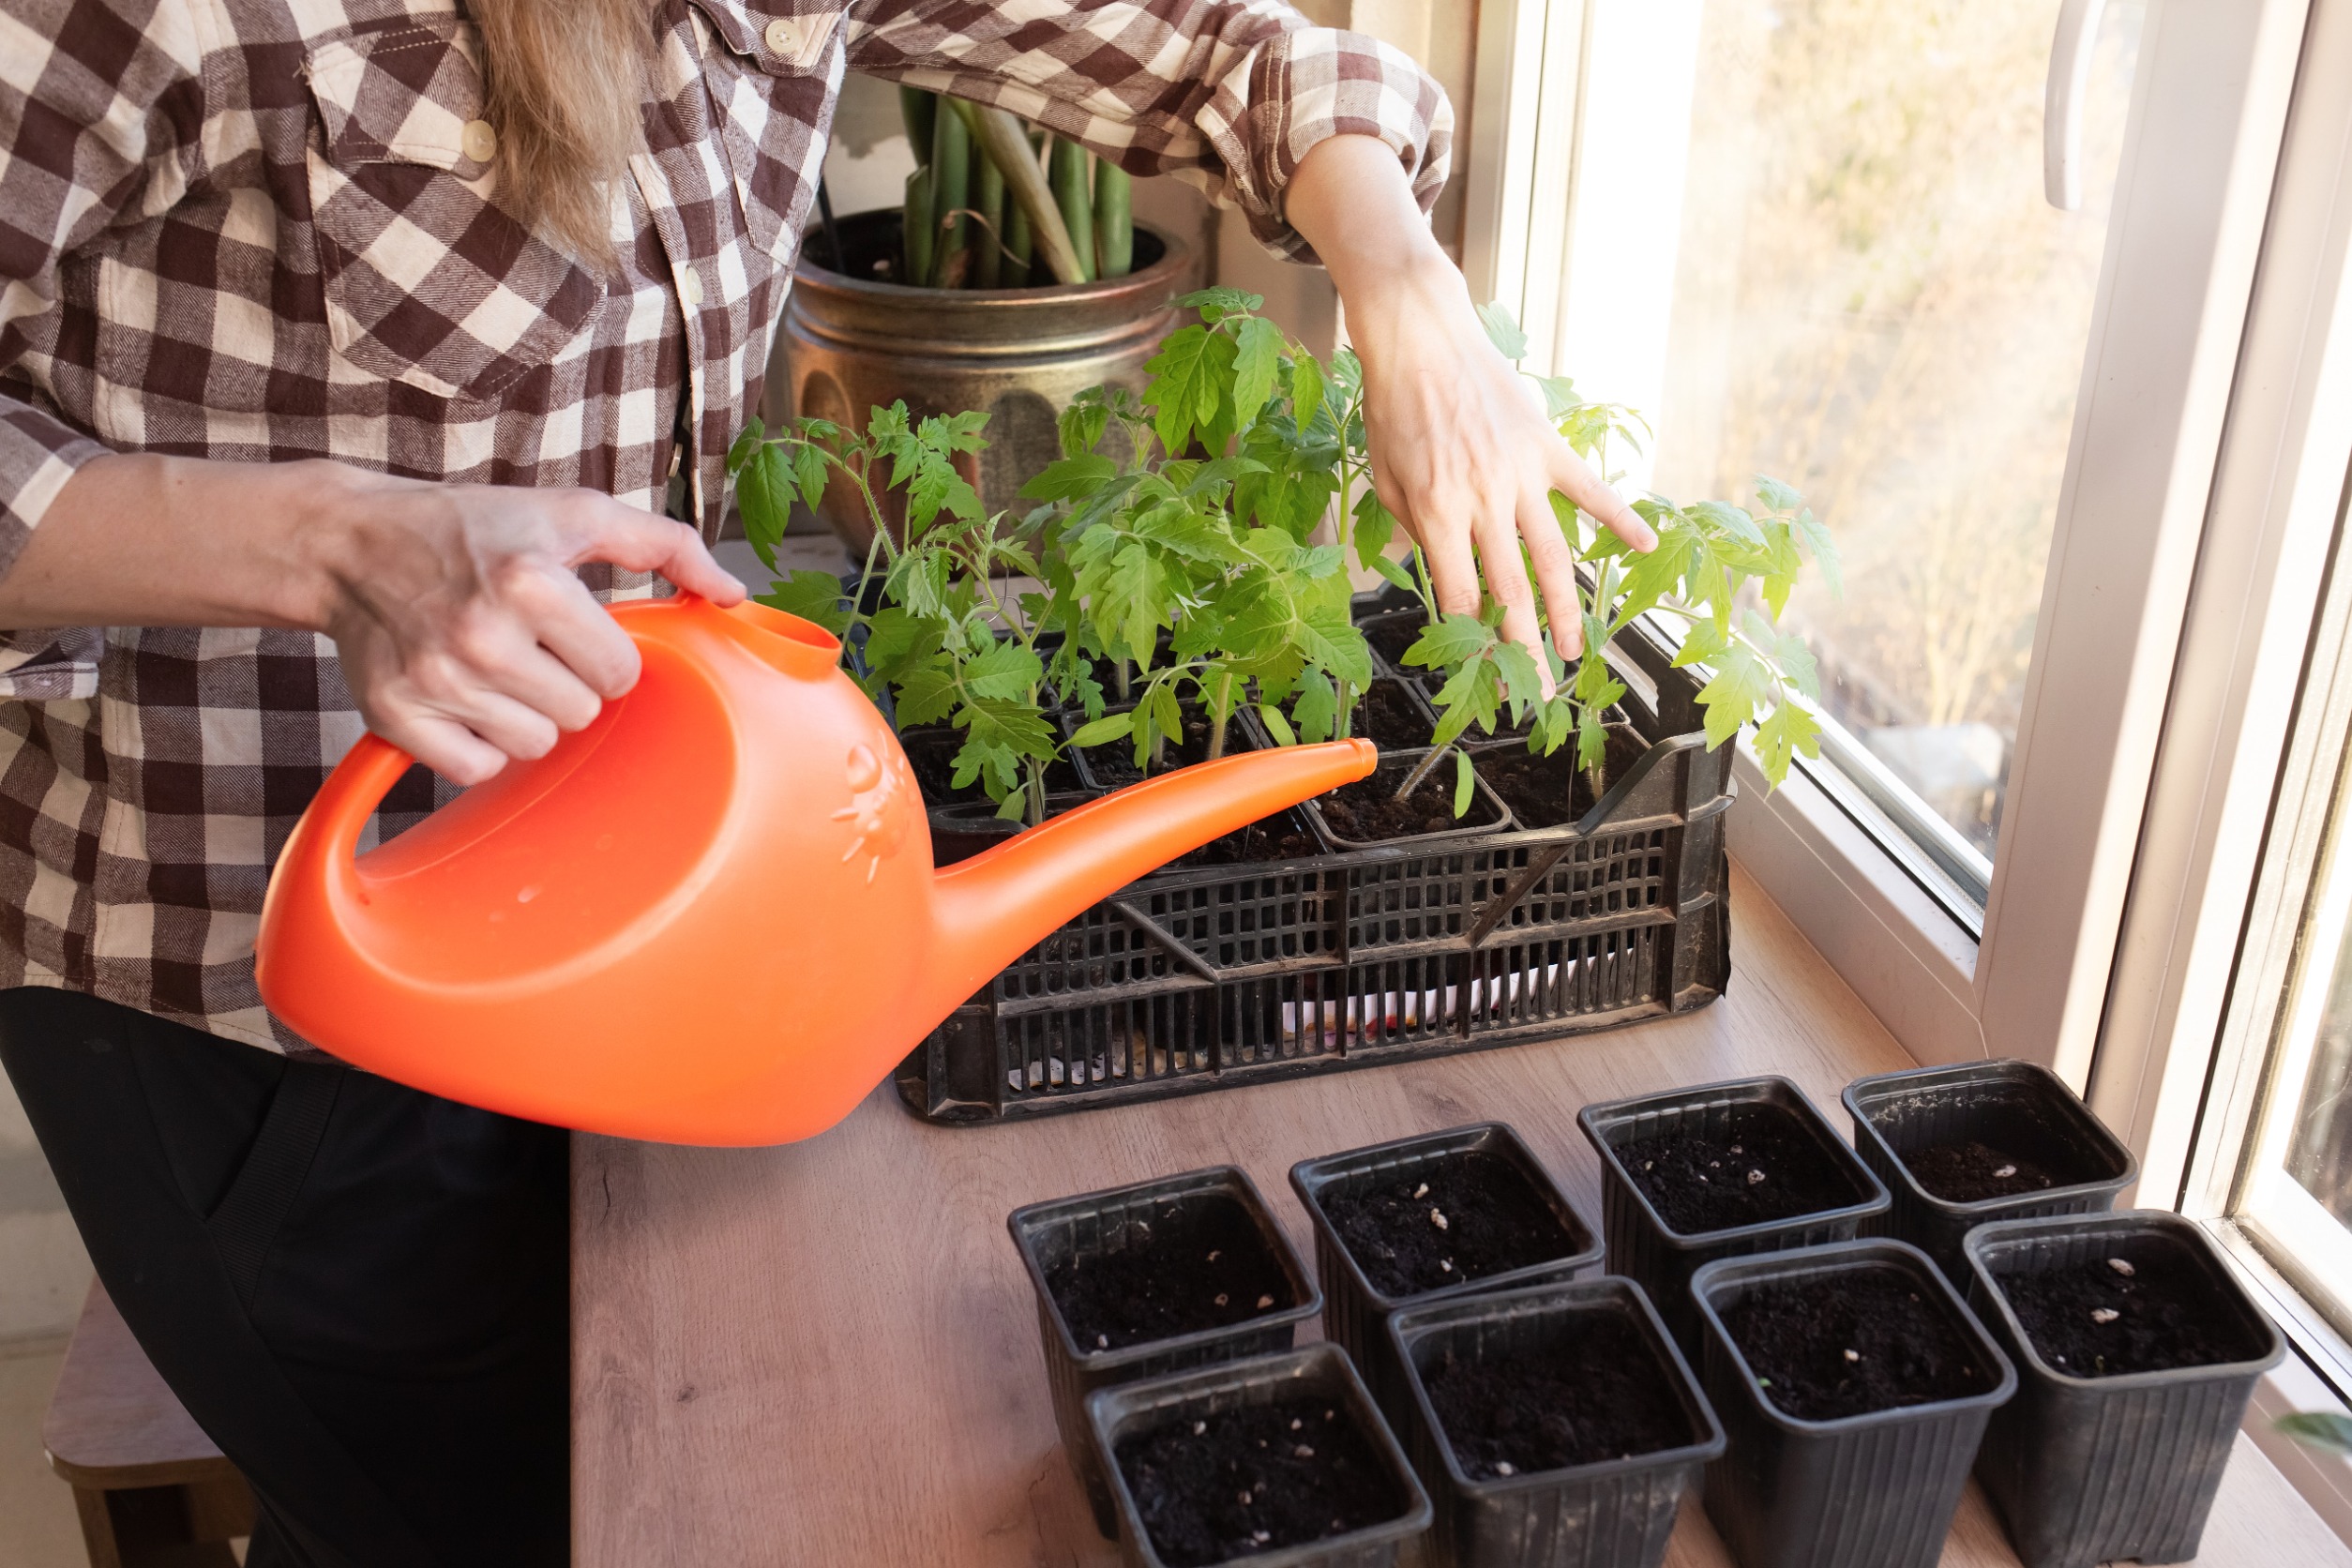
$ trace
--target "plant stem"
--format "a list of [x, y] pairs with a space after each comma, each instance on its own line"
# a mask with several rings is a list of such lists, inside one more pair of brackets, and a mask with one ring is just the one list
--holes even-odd
[[1006, 111], [950, 98], [948, 106], [966, 121], [973, 139], [982, 144], [1006, 182], [1007, 192], [1026, 216], [1030, 231], [1054, 281], [1063, 284], [1088, 280], [1081, 270], [1078, 251], [1022, 122]]
[[1058, 136], [1051, 144], [1051, 186], [1064, 228], [1076, 250], [1078, 276], [1074, 281], [1093, 281], [1098, 276], [1093, 254], [1094, 231], [1085, 148], [1077, 143]]
[[935, 115], [933, 151], [930, 171], [939, 233], [930, 276], [924, 280], [932, 287], [954, 288], [962, 286], [971, 263], [966, 253], [971, 227], [962, 216], [970, 202], [971, 138], [963, 116], [952, 113]]
[[1003, 257], [1002, 233], [1005, 202], [1005, 183], [1002, 173], [982, 146], [975, 142], [971, 152], [973, 169], [973, 204], [979, 216], [980, 234], [974, 236], [972, 279], [975, 288], [991, 289], [999, 287]]
[[1097, 161], [1093, 188], [1093, 222], [1100, 278], [1107, 279], [1124, 277], [1133, 270], [1132, 177], [1117, 164], [1107, 158]]
[[1352, 737], [1352, 714], [1354, 696], [1350, 683], [1341, 680], [1336, 683], [1338, 704], [1334, 732], [1336, 738], [1344, 740]]
[[1428, 755], [1410, 772], [1393, 798], [1401, 802], [1410, 797], [1445, 757], [1453, 751], [1453, 746], [1432, 747]]
[[1224, 755], [1230, 713], [1232, 672], [1229, 668], [1220, 671], [1215, 694], [1209, 704], [1212, 725], [1206, 760], [1216, 760]]
[[1033, 757], [1026, 761], [1026, 792], [1025, 826], [1035, 827], [1044, 822], [1046, 814], [1046, 799], [1044, 784], [1044, 765]]

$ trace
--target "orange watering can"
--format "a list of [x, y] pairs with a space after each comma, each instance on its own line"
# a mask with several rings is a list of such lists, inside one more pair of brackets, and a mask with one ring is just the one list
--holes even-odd
[[801, 1139], [835, 1124], [926, 1034], [1007, 963], [1067, 919], [1153, 867], [1276, 810], [1371, 773], [1375, 748], [1362, 740], [1239, 755], [1157, 777], [1069, 811], [976, 858], [936, 871], [917, 784], [887, 722], [837, 665], [838, 642], [815, 625], [748, 603], [727, 611], [686, 597], [614, 609], [643, 656], [639, 685], [537, 762], [518, 762], [380, 848], [354, 857], [363, 826], [412, 759], [376, 736], [363, 737], [325, 783], [285, 846], [269, 884], [257, 941], [260, 992], [274, 1013], [326, 1051], [382, 1076], [460, 1101], [565, 1126], [671, 1142], [750, 1146]]

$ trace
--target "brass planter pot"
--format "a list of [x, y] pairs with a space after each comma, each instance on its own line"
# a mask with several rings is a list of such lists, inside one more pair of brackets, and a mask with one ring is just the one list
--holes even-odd
[[[936, 290], [852, 277], [801, 260], [778, 337], [768, 400], [772, 415], [816, 416], [861, 428], [870, 409], [902, 399], [917, 416], [982, 410], [990, 415], [976, 482], [987, 508], [1026, 510], [1018, 488], [1058, 456], [1057, 416], [1078, 391], [1103, 384], [1142, 391], [1145, 364], [1178, 323], [1171, 300], [1199, 286], [1199, 261], [1172, 235], [1137, 224], [1137, 271], [1122, 279], [1088, 284], [994, 290]], [[819, 509], [825, 522], [861, 558], [871, 543], [871, 525], [853, 485], [837, 475]], [[846, 218], [838, 224], [850, 257], [897, 254], [898, 211], [887, 209]], [[891, 497], [884, 502], [895, 528], [903, 519]]]

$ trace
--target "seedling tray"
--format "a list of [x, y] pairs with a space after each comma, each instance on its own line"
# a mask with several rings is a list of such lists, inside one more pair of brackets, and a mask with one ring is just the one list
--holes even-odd
[[[2091, 1214], [2110, 1210], [2118, 1193], [2137, 1177], [2136, 1159], [2055, 1074], [2033, 1063], [2001, 1060], [1924, 1068], [1862, 1078], [1847, 1086], [1841, 1097], [1853, 1122], [1855, 1150], [1889, 1189], [1892, 1203], [1884, 1229], [1927, 1252], [1964, 1291], [1970, 1276], [1961, 1245], [1972, 1228], [1989, 1222], [2045, 1215]], [[1971, 1139], [2035, 1161], [2054, 1182], [2050, 1187], [1966, 1201], [1949, 1199], [1926, 1189], [1908, 1161], [1925, 1150]]]
[[[2284, 1345], [2273, 1324], [2245, 1294], [2198, 1227], [2170, 1213], [2129, 1212], [2003, 1222], [1972, 1230], [1965, 1244], [1970, 1304], [2018, 1368], [2019, 1396], [1995, 1414], [1976, 1467], [1977, 1474], [2027, 1568], [2087, 1568], [2114, 1560], [2170, 1562], [2194, 1560], [2255, 1381], [2284, 1358]], [[2138, 1271], [2170, 1270], [2197, 1282], [2220, 1337], [2239, 1340], [2239, 1352], [2214, 1364], [2087, 1378], [2052, 1364], [2034, 1345], [2004, 1290], [2019, 1277], [2118, 1258]]]
[[1322, 1540], [1229, 1559], [1255, 1568], [1394, 1568], [1404, 1544], [1426, 1530], [1432, 1507], [1403, 1451], [1344, 1353], [1326, 1342], [1264, 1357], [1105, 1389], [1087, 1400], [1087, 1413], [1094, 1464], [1108, 1477], [1115, 1495], [1120, 1552], [1124, 1568], [1167, 1568], [1145, 1528], [1138, 1502], [1119, 1469], [1115, 1452], [1123, 1438], [1234, 1410], [1306, 1399], [1328, 1401], [1365, 1439], [1394, 1485], [1397, 1508], [1390, 1519]]
[[[1671, 650], [1638, 626], [1618, 639], [1627, 722], [1649, 746], [1579, 822], [1530, 832], [1507, 812], [1495, 829], [1347, 848], [1316, 824], [1321, 852], [1303, 858], [1220, 867], [1173, 867], [1145, 877], [1062, 927], [998, 975], [904, 1059], [895, 1078], [904, 1104], [921, 1117], [948, 1125], [1088, 1108], [1600, 1031], [1707, 1005], [1726, 988], [1730, 966], [1724, 814], [1732, 798], [1731, 748], [1707, 750], [1689, 671], [1671, 668]], [[1360, 607], [1360, 620], [1390, 609], [1377, 601]]]
[[[1293, 1344], [1298, 1325], [1315, 1317], [1321, 1308], [1321, 1293], [1272, 1217], [1254, 1182], [1237, 1167], [1219, 1167], [1024, 1206], [1008, 1216], [1008, 1228], [1034, 1288], [1052, 1403], [1067, 1457], [1086, 1491], [1103, 1535], [1113, 1534], [1112, 1491], [1089, 1441], [1085, 1400], [1100, 1389], [1160, 1374], [1285, 1349]], [[1236, 1208], [1286, 1280], [1290, 1304], [1244, 1320], [1169, 1337], [1108, 1348], [1080, 1339], [1055, 1297], [1048, 1278], [1056, 1267], [1074, 1259], [1091, 1259], [1148, 1246], [1159, 1250], [1199, 1225], [1209, 1210], [1229, 1220]], [[1170, 1256], [1170, 1275], [1186, 1273], [1184, 1259]]]
[[[2016, 1372], [1930, 1259], [1905, 1243], [1882, 1240], [1844, 1243], [1764, 1256], [1720, 1259], [1700, 1270], [1693, 1281], [1705, 1326], [1702, 1385], [1727, 1435], [1726, 1452], [1707, 1468], [1706, 1510], [1742, 1568], [1935, 1568], [1991, 1413], [2015, 1392]], [[1974, 1395], [1821, 1421], [1802, 1420], [1776, 1407], [1726, 1326], [1726, 1317], [1750, 1289], [1882, 1270], [1899, 1272], [1974, 1353], [1984, 1390]]]
[[[1657, 1568], [1666, 1552], [1681, 1497], [1725, 1448], [1725, 1438], [1686, 1362], [1637, 1285], [1614, 1276], [1461, 1297], [1406, 1307], [1387, 1321], [1392, 1354], [1406, 1371], [1411, 1410], [1399, 1428], [1434, 1503], [1433, 1568]], [[1555, 1470], [1474, 1479], [1447, 1437], [1425, 1378], [1447, 1360], [1474, 1364], [1543, 1352], [1591, 1331], [1605, 1319], [1631, 1323], [1644, 1350], [1642, 1370], [1681, 1411], [1683, 1440], [1662, 1450]]]
[[[1507, 1123], [1485, 1123], [1398, 1140], [1300, 1163], [1290, 1169], [1289, 1180], [1314, 1225], [1317, 1276], [1326, 1289], [1322, 1315], [1325, 1336], [1348, 1349], [1382, 1410], [1400, 1428], [1411, 1408], [1411, 1398], [1385, 1331], [1388, 1316], [1401, 1307], [1535, 1284], [1571, 1280], [1599, 1265], [1603, 1248], [1591, 1225]], [[1563, 1252], [1556, 1259], [1413, 1293], [1392, 1295], [1376, 1286], [1342, 1239], [1327, 1206], [1331, 1199], [1393, 1182], [1471, 1150], [1492, 1154], [1517, 1169], [1564, 1231]]]
[[[1601, 1157], [1606, 1255], [1609, 1271], [1641, 1284], [1688, 1355], [1699, 1355], [1703, 1331], [1690, 1282], [1697, 1270], [1711, 1260], [1848, 1241], [1888, 1210], [1886, 1190], [1795, 1084], [1781, 1077], [1764, 1077], [1672, 1091], [1638, 1098], [1585, 1107], [1578, 1114], [1579, 1126]], [[1810, 1135], [1818, 1151], [1847, 1177], [1853, 1194], [1850, 1201], [1781, 1219], [1695, 1233], [1679, 1232], [1666, 1221], [1629, 1173], [1618, 1151], [1635, 1141], [1680, 1132], [1720, 1134], [1743, 1108], [1764, 1104], [1787, 1112]]]

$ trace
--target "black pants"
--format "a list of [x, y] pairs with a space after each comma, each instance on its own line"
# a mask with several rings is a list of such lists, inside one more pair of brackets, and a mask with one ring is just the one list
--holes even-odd
[[568, 1559], [566, 1143], [562, 1131], [474, 1109], [335, 1065], [290, 1060], [78, 994], [25, 988], [0, 992], [0, 1053], [109, 1294], [166, 1382], [252, 1485], [262, 1509], [248, 1568], [417, 1568], [429, 1564], [558, 1565]]

